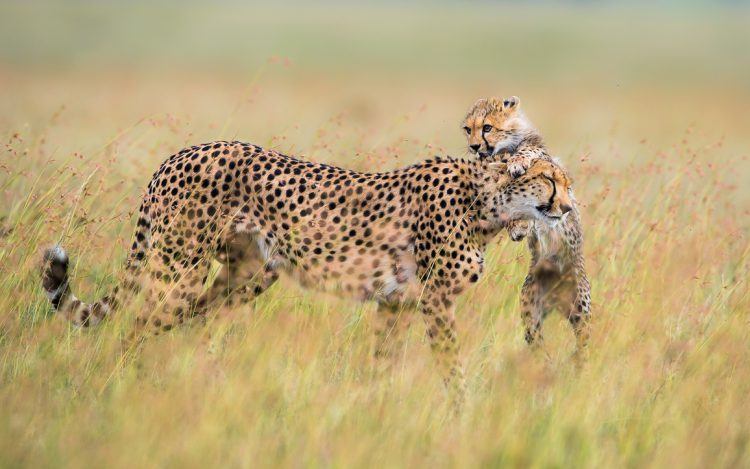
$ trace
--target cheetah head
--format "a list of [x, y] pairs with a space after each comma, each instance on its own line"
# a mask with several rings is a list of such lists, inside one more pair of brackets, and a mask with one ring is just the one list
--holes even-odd
[[478, 100], [471, 108], [465, 117], [462, 125], [470, 152], [478, 155], [483, 158], [507, 151], [512, 152], [523, 139], [526, 134], [534, 130], [533, 126], [520, 109], [520, 101], [518, 97], [513, 96], [508, 98], [491, 98]]
[[[536, 160], [525, 174], [515, 179], [507, 177], [501, 180], [501, 184], [497, 193], [497, 203], [503, 218], [510, 220], [539, 220], [549, 225], [554, 225], [573, 209], [573, 200], [571, 194], [572, 180], [564, 170], [554, 162], [543, 160]], [[494, 169], [501, 172], [505, 171], [504, 163], [492, 163]]]

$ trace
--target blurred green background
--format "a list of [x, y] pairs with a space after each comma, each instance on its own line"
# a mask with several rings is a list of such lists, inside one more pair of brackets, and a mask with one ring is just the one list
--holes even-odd
[[[426, 107], [419, 120], [399, 129], [458, 154], [464, 142], [456, 128], [465, 109], [479, 96], [518, 94], [532, 118], [561, 154], [582, 153], [590, 149], [607, 150], [613, 142], [677, 137], [691, 127], [739, 147], [750, 122], [745, 111], [750, 101], [750, 8], [742, 2], [640, 2], [623, 4], [619, 2], [481, 2], [353, 3], [344, 2], [249, 4], [242, 2], [119, 2], [37, 1], [0, 3], [0, 124], [7, 128], [34, 121], [64, 103], [69, 112], [105, 115], [95, 132], [113, 132], [143, 116], [164, 112], [191, 118], [200, 137], [215, 138], [216, 132], [204, 131], [211, 123], [243, 139], [265, 139], [299, 125], [301, 130], [287, 139], [302, 150], [309, 150], [315, 137], [307, 131], [318, 128], [322, 120], [346, 111], [362, 125], [374, 119], [405, 115]], [[384, 133], [372, 145], [396, 137]], [[255, 106], [246, 106], [248, 96], [255, 98]]]
[[579, 84], [626, 87], [641, 82], [689, 86], [694, 84], [745, 85], [750, 81], [750, 57], [745, 53], [748, 45], [748, 9], [739, 7], [711, 7], [710, 2], [656, 7], [652, 2], [556, 2], [550, 3], [440, 2], [403, 5], [395, 2], [333, 2], [299, 3], [269, 2], [278, 6], [233, 2], [40, 2], [3, 3], [0, 18], [0, 57], [6, 66], [36, 67], [70, 71], [91, 67], [157, 68], [194, 67], [199, 62], [199, 71], [248, 72], [273, 55], [291, 58], [300, 72], [373, 74], [393, 77], [428, 74], [438, 79], [459, 79], [479, 75], [509, 83]]

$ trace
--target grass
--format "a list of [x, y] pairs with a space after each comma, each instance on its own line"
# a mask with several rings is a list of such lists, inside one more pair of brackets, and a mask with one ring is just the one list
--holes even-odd
[[[21, 42], [0, 41], [0, 401], [0, 465], [7, 467], [244, 466], [329, 466], [738, 467], [750, 465], [750, 389], [749, 192], [747, 55], [736, 47], [748, 34], [739, 29], [745, 10], [691, 13], [643, 15], [642, 36], [629, 40], [628, 17], [597, 9], [551, 10], [488, 7], [489, 15], [438, 7], [434, 29], [420, 26], [421, 9], [341, 10], [350, 23], [334, 32], [325, 12], [264, 10], [256, 31], [238, 30], [238, 18], [257, 10], [236, 5], [228, 12], [194, 4], [157, 33], [171, 6], [134, 9], [76, 4], [66, 13], [85, 22], [56, 21], [21, 3], [2, 5], [0, 34], [15, 36]], [[251, 311], [220, 311], [206, 324], [194, 324], [148, 341], [139, 353], [122, 355], [121, 338], [129, 331], [132, 309], [94, 330], [76, 330], [52, 314], [38, 282], [39, 249], [60, 240], [72, 254], [74, 286], [82, 298], [92, 299], [111, 286], [126, 253], [139, 196], [161, 160], [189, 143], [237, 138], [357, 169], [395, 168], [436, 153], [465, 154], [459, 123], [463, 112], [479, 95], [515, 93], [573, 175], [584, 218], [587, 264], [595, 295], [591, 361], [579, 373], [572, 364], [573, 339], [566, 322], [553, 315], [545, 322], [546, 353], [532, 354], [523, 342], [517, 295], [529, 259], [524, 246], [502, 239], [490, 249], [487, 275], [458, 305], [458, 326], [469, 385], [468, 405], [460, 419], [448, 419], [444, 391], [434, 371], [421, 324], [412, 326], [404, 355], [390, 372], [380, 371], [370, 354], [372, 306], [305, 291], [285, 279], [257, 300]], [[502, 35], [488, 26], [500, 13], [519, 19], [515, 30], [536, 55], [507, 63], [484, 58], [504, 56]], [[394, 19], [383, 43], [359, 13]], [[209, 40], [198, 48], [193, 24], [200, 15], [210, 15]], [[662, 23], [677, 40], [651, 47]], [[143, 13], [154, 13], [131, 42], [129, 30]], [[475, 40], [488, 45], [487, 53], [464, 54]], [[604, 61], [613, 45], [631, 45], [627, 52]], [[106, 39], [88, 46], [92, 22]], [[210, 59], [206, 69], [187, 68], [188, 59]], [[553, 21], [557, 14], [579, 26], [568, 29]], [[343, 39], [351, 48], [338, 54], [330, 48]], [[248, 43], [268, 33], [267, 43]], [[431, 44], [449, 48], [443, 56]]]

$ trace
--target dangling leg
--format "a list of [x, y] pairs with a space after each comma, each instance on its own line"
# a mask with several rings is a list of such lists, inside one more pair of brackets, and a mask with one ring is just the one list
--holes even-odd
[[535, 277], [530, 272], [527, 276], [522, 288], [520, 300], [522, 318], [525, 329], [525, 339], [528, 344], [534, 348], [540, 348], [543, 344], [543, 339], [541, 329], [544, 313], [543, 302], [541, 286]]
[[573, 329], [576, 339], [576, 351], [575, 356], [576, 360], [579, 364], [586, 361], [588, 357], [588, 345], [590, 337], [591, 319], [590, 311], [591, 303], [589, 281], [585, 275], [579, 275], [574, 286], [575, 290], [575, 294], [574, 301], [569, 306], [568, 319]]

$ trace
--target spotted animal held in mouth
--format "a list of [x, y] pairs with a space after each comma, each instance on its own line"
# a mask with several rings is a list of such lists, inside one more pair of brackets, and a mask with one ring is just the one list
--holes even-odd
[[[518, 241], [526, 237], [531, 255], [530, 268], [521, 291], [521, 304], [526, 340], [529, 344], [539, 345], [542, 340], [542, 323], [548, 312], [557, 309], [567, 317], [573, 328], [577, 341], [576, 358], [585, 358], [590, 334], [591, 300], [590, 284], [586, 273], [583, 252], [583, 233], [579, 213], [572, 192], [572, 184], [568, 184], [570, 204], [570, 210], [557, 224], [538, 223], [530, 219], [511, 220], [507, 228], [513, 240]], [[507, 164], [509, 175], [514, 178], [520, 177], [538, 161], [547, 161], [559, 165], [558, 161], [550, 155], [539, 133], [520, 109], [520, 99], [514, 96], [509, 98], [491, 98], [478, 100], [470, 109], [463, 121], [463, 128], [470, 151], [477, 154], [479, 160], [488, 162], [497, 161]]]

